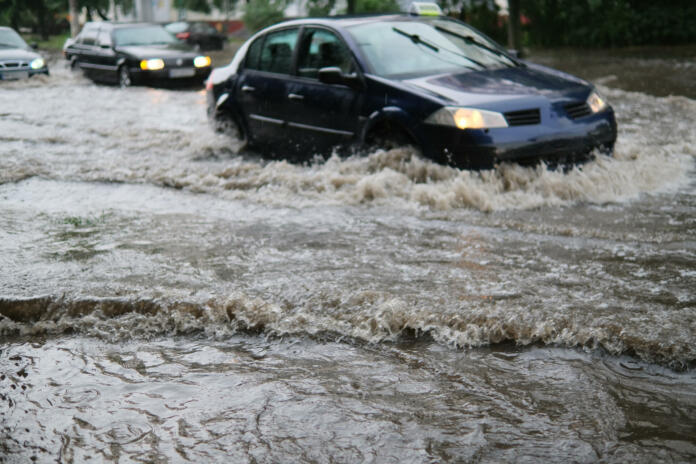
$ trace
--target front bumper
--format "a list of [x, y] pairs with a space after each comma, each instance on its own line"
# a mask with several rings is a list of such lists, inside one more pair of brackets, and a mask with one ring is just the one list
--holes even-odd
[[4, 68], [0, 69], [0, 80], [5, 81], [22, 79], [32, 77], [39, 74], [49, 75], [48, 66], [40, 69], [33, 69], [26, 67], [28, 68], [18, 68], [8, 69]]
[[160, 70], [143, 70], [138, 67], [136, 68], [130, 67], [129, 69], [132, 79], [136, 82], [141, 83], [145, 82], [166, 81], [172, 82], [179, 81], [191, 81], [202, 82], [208, 77], [211, 71], [211, 66], [201, 68], [189, 67], [166, 67]]
[[460, 130], [455, 128], [423, 124], [421, 133], [424, 154], [434, 160], [461, 168], [472, 169], [489, 169], [500, 163], [513, 162], [527, 165], [542, 162], [552, 165], [580, 162], [589, 159], [595, 150], [611, 153], [616, 139], [617, 131], [613, 110], [609, 108], [602, 112], [573, 120], [566, 118], [554, 118], [536, 125], [520, 126], [492, 129]]

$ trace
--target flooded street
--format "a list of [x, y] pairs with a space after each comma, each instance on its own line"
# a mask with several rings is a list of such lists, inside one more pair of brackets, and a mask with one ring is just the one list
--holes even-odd
[[260, 158], [207, 128], [204, 91], [113, 87], [94, 84], [57, 62], [50, 77], [0, 84], [0, 462], [275, 462], [388, 463], [481, 462], [694, 462], [696, 453], [696, 97], [624, 90], [616, 74], [595, 79], [617, 113], [619, 132], [615, 153], [565, 173], [505, 164], [494, 171], [466, 172], [424, 161], [405, 149], [379, 150], [364, 157], [332, 158], [302, 165]]

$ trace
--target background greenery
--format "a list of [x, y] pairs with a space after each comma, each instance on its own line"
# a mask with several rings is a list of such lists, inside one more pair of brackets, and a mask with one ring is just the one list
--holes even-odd
[[[696, 43], [696, 0], [520, 0], [524, 45], [550, 47], [562, 46], [607, 47], [638, 45], [671, 45]], [[50, 35], [65, 34], [68, 30], [68, 0], [0, 0], [0, 25], [29, 28], [46, 41]], [[444, 11], [469, 23], [503, 44], [507, 42], [506, 19], [501, 17], [494, 0], [437, 0]], [[319, 16], [331, 13], [343, 14], [350, 10], [355, 14], [399, 11], [397, 0], [347, 0], [347, 7], [336, 11], [336, 0], [309, 0], [307, 7], [310, 16]], [[246, 0], [244, 20], [249, 30], [253, 31], [282, 19], [288, 0]], [[177, 8], [209, 12], [212, 6], [223, 9], [226, 0], [175, 0], [173, 5]], [[79, 7], [86, 8], [89, 17], [106, 18], [110, 0], [78, 0]], [[133, 9], [134, 0], [114, 0], [125, 13]], [[237, 0], [227, 0], [227, 5], [233, 5]]]
[[529, 19], [529, 24], [523, 26], [527, 45], [556, 46], [562, 45], [607, 47], [637, 45], [668, 45], [696, 43], [696, 0], [521, 0], [522, 14]]

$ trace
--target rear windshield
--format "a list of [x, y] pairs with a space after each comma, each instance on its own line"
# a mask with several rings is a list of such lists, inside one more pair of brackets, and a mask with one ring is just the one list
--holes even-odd
[[27, 48], [27, 45], [24, 41], [14, 30], [6, 29], [0, 29], [0, 48]]
[[160, 26], [141, 26], [143, 27], [123, 28], [119, 28], [114, 31], [114, 41], [116, 45], [121, 46], [144, 45], [150, 45], [180, 43], [173, 35]]
[[188, 29], [188, 24], [185, 22], [178, 22], [174, 23], [171, 23], [164, 26], [166, 30], [174, 34], [179, 33], [184, 31]]
[[374, 73], [387, 77], [412, 76], [471, 70], [477, 70], [516, 66], [516, 62], [507, 56], [499, 45], [462, 23], [442, 18], [423, 20], [384, 21], [353, 26], [349, 28], [359, 47], [368, 61]]

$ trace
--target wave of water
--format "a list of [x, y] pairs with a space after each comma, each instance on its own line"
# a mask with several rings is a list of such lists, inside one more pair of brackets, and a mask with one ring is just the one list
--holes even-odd
[[121, 89], [94, 85], [59, 72], [59, 81], [73, 92], [69, 106], [54, 86], [43, 88], [44, 81], [0, 90], [9, 104], [3, 115], [5, 154], [0, 182], [13, 182], [30, 177], [153, 184], [273, 205], [310, 206], [316, 204], [390, 204], [444, 211], [467, 208], [485, 211], [532, 208], [589, 202], [598, 204], [636, 199], [642, 193], [672, 191], [687, 185], [694, 167], [696, 134], [690, 125], [696, 115], [696, 101], [681, 97], [663, 98], [604, 88], [618, 115], [619, 134], [614, 157], [600, 157], [596, 161], [564, 173], [506, 164], [494, 170], [479, 172], [460, 171], [421, 159], [409, 150], [376, 151], [365, 157], [333, 158], [302, 165], [259, 159], [255, 154], [237, 155], [238, 141], [212, 133], [205, 122], [203, 93], [138, 88], [129, 90], [127, 99]]
[[392, 342], [423, 337], [457, 348], [477, 347], [506, 342], [522, 345], [540, 344], [603, 350], [614, 355], [636, 355], [646, 361], [667, 364], [676, 369], [684, 369], [696, 363], [696, 350], [693, 345], [693, 330], [688, 315], [668, 322], [664, 313], [656, 312], [650, 321], [643, 320], [636, 324], [615, 320], [608, 314], [602, 318], [571, 312], [560, 312], [554, 315], [528, 308], [513, 308], [503, 299], [497, 303], [441, 311], [426, 307], [418, 307], [405, 299], [379, 292], [362, 292], [352, 295], [335, 296], [326, 300], [317, 299], [296, 307], [238, 293], [223, 298], [214, 297], [204, 301], [157, 298], [98, 298], [51, 296], [24, 299], [0, 298], [0, 334], [7, 336], [40, 336], [78, 333], [112, 342], [201, 333], [216, 340], [223, 340], [237, 333], [263, 333], [274, 336], [301, 335], [333, 339], [348, 337], [370, 343]]
[[[686, 367], [696, 359], [689, 268], [693, 258], [687, 235], [691, 202], [667, 218], [680, 224], [670, 236], [657, 220], [634, 232], [635, 223], [617, 225], [611, 211], [571, 211], [568, 216], [514, 217], [536, 209], [630, 203], [649, 194], [659, 198], [657, 210], [674, 207], [661, 195], [692, 194], [696, 139], [696, 101], [681, 97], [658, 97], [604, 88], [617, 113], [620, 132], [614, 157], [603, 157], [568, 172], [508, 165], [482, 172], [461, 171], [420, 159], [410, 149], [380, 150], [363, 157], [318, 159], [308, 164], [263, 160], [252, 154], [235, 154], [239, 143], [211, 132], [205, 121], [203, 92], [168, 91], [149, 88], [121, 89], [93, 84], [59, 69], [52, 77], [1, 87], [2, 117], [0, 185], [18, 185], [17, 203], [12, 189], [3, 189], [9, 212], [4, 238], [13, 258], [31, 245], [12, 241], [14, 231], [30, 240], [41, 239], [41, 230], [50, 238], [24, 259], [40, 263], [33, 267], [16, 258], [6, 266], [16, 275], [36, 276], [24, 286], [18, 277], [7, 277], [0, 306], [2, 334], [61, 334], [73, 331], [111, 339], [194, 332], [225, 334], [240, 330], [275, 334], [332, 334], [376, 343], [424, 333], [441, 343], [458, 347], [477, 346], [507, 341], [601, 348], [613, 354], [634, 353], [642, 358]], [[152, 224], [132, 232], [139, 223], [100, 196], [100, 182], [167, 187], [205, 196], [175, 200], [190, 202], [178, 215], [196, 215], [211, 236], [194, 238], [186, 227], [177, 235], [178, 221], [157, 223], [164, 212], [155, 208], [142, 212]], [[179, 249], [161, 258], [160, 235], [195, 246], [252, 248], [258, 254], [233, 256], [235, 266], [256, 268], [281, 287], [272, 295], [258, 281], [216, 277], [216, 271], [236, 276], [234, 265], [220, 271], [214, 257], [197, 263]], [[68, 230], [54, 210], [39, 207], [25, 218], [21, 201], [38, 204], [36, 192], [72, 199], [69, 213], [74, 220], [86, 208], [80, 198], [93, 196], [118, 216], [106, 229]], [[346, 213], [326, 220], [327, 236], [341, 238], [347, 254], [336, 264], [341, 249], [326, 241], [329, 253], [311, 240], [312, 225], [335, 207], [351, 208], [369, 206], [369, 214], [405, 216], [406, 224], [393, 218], [365, 220]], [[240, 217], [271, 206], [266, 216], [281, 215], [279, 220], [259, 219], [260, 231], [234, 230], [240, 219], [231, 220], [220, 233], [211, 224], [232, 212]], [[478, 220], [480, 239], [472, 239], [460, 230], [461, 211], [491, 213]], [[282, 242], [282, 221], [299, 221], [291, 226], [309, 231], [291, 244]], [[215, 201], [233, 205], [214, 218], [204, 215]], [[360, 263], [352, 253], [370, 238], [376, 238]], [[428, 213], [450, 225], [432, 232]], [[665, 240], [676, 240], [668, 256], [657, 257]], [[81, 262], [88, 262], [96, 283], [80, 273]], [[133, 284], [133, 268], [153, 280]], [[209, 298], [189, 297], [201, 288], [211, 289]], [[24, 287], [48, 296], [25, 299]], [[87, 190], [70, 193], [69, 182], [84, 184]], [[606, 217], [599, 225], [585, 226], [586, 218]], [[21, 180], [34, 177], [56, 181], [21, 184]], [[392, 259], [389, 268], [395, 275], [385, 279], [384, 263]], [[573, 259], [582, 247], [592, 251]], [[227, 235], [243, 237], [230, 245]], [[348, 220], [359, 223], [345, 232]], [[285, 266], [300, 261], [300, 269]], [[406, 249], [418, 259], [408, 260]]]

